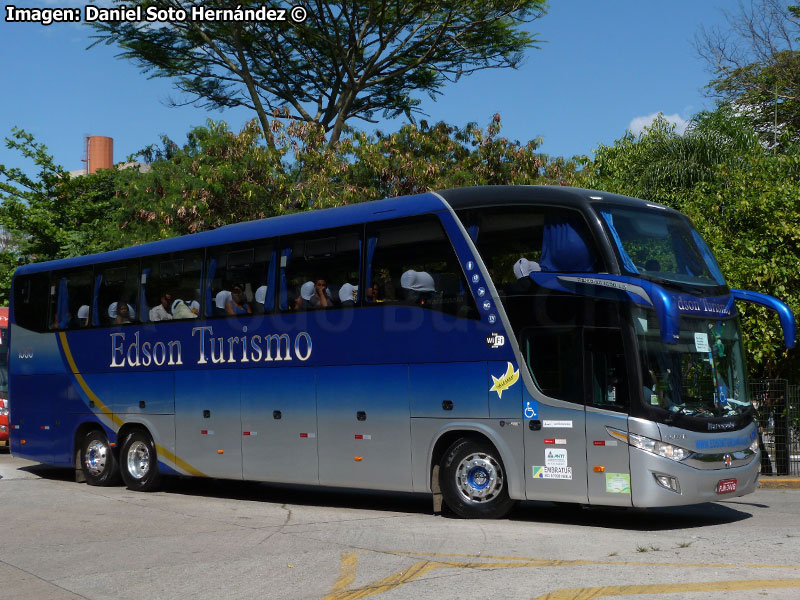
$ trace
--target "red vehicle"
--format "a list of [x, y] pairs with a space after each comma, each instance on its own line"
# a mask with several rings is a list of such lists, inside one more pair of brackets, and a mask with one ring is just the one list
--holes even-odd
[[9, 443], [8, 379], [8, 307], [0, 307], [0, 449], [9, 448]]

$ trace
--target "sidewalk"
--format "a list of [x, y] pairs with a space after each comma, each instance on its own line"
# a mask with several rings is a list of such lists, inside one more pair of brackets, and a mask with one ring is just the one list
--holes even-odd
[[758, 485], [759, 488], [781, 489], [800, 489], [800, 477], [790, 476], [775, 476], [768, 475], [764, 476], [759, 476]]

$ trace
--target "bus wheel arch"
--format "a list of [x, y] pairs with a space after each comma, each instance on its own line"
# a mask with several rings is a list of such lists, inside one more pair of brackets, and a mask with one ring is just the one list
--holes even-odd
[[132, 424], [123, 426], [118, 437], [122, 440], [121, 444], [119, 460], [122, 478], [128, 488], [133, 491], [149, 492], [159, 490], [162, 477], [159, 471], [157, 450], [152, 436], [145, 426]]
[[441, 500], [458, 516], [466, 518], [502, 518], [513, 508], [515, 501], [509, 497], [508, 475], [500, 451], [490, 438], [480, 432], [472, 430], [452, 430], [444, 433], [436, 442], [433, 449], [431, 463], [431, 486], [434, 496], [434, 510], [441, 509]]
[[78, 428], [75, 435], [76, 471], [79, 467], [82, 478], [90, 485], [97, 486], [109, 486], [116, 485], [120, 479], [120, 472], [116, 449], [109, 442], [108, 436], [102, 427], [96, 423], [85, 423]]

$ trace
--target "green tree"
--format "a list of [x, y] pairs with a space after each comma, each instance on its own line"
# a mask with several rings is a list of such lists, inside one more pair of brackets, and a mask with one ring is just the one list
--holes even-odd
[[119, 238], [111, 233], [111, 225], [118, 202], [115, 196], [114, 170], [101, 171], [96, 174], [72, 179], [63, 167], [56, 164], [44, 145], [36, 141], [32, 135], [14, 127], [11, 137], [5, 139], [7, 147], [19, 151], [22, 157], [33, 162], [38, 171], [36, 178], [29, 177], [21, 168], [0, 166], [0, 226], [8, 235], [8, 243], [0, 258], [0, 300], [6, 300], [14, 267], [25, 263], [80, 255], [119, 247]]
[[323, 127], [313, 123], [291, 120], [274, 126], [275, 152], [264, 147], [260, 129], [254, 120], [235, 135], [224, 123], [209, 122], [207, 126], [193, 129], [183, 147], [165, 140], [161, 148], [149, 148], [141, 155], [151, 163], [149, 173], [121, 172], [117, 175], [117, 193], [124, 206], [117, 225], [126, 243], [135, 243], [215, 228], [226, 224], [304, 210], [330, 207], [451, 187], [494, 184], [575, 183], [580, 177], [580, 169], [587, 159], [552, 159], [538, 152], [539, 139], [523, 143], [500, 136], [501, 122], [497, 114], [485, 129], [472, 123], [460, 129], [443, 123], [407, 125], [395, 133], [370, 135], [347, 128], [336, 146], [326, 145]]
[[800, 51], [796, 48], [800, 37], [800, 6], [785, 0], [758, 0], [748, 4], [739, 3], [738, 12], [725, 12], [729, 27], [725, 29], [700, 30], [695, 39], [696, 48], [715, 76], [707, 87], [709, 93], [727, 103], [735, 105], [738, 111], [750, 119], [763, 141], [775, 146], [780, 138], [788, 142], [800, 140]]
[[269, 147], [274, 149], [270, 119], [288, 111], [295, 120], [321, 124], [331, 143], [338, 141], [347, 121], [356, 118], [371, 122], [377, 112], [390, 117], [417, 112], [420, 93], [435, 97], [446, 83], [482, 69], [518, 66], [525, 49], [535, 46], [536, 38], [522, 27], [545, 13], [545, 0], [464, 0], [408, 1], [368, 0], [360, 2], [309, 2], [306, 21], [271, 22], [257, 19], [236, 20], [236, 11], [258, 9], [287, 9], [285, 2], [216, 2], [213, 7], [233, 11], [222, 19], [192, 20], [191, 8], [212, 8], [202, 3], [173, 0], [115, 0], [114, 4], [145, 9], [178, 9], [187, 11], [187, 18], [160, 22], [107, 21], [94, 23], [98, 41], [120, 46], [122, 57], [131, 60], [150, 76], [171, 78], [189, 102], [210, 108], [245, 107], [254, 110]]

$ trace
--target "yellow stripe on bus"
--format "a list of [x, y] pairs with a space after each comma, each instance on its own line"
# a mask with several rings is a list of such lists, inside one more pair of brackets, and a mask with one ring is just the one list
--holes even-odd
[[[82, 376], [79, 371], [70, 350], [65, 332], [59, 332], [59, 336], [63, 351], [73, 375], [80, 386], [86, 394], [95, 404], [97, 409], [115, 425], [119, 428], [125, 423], [107, 407], [91, 389]], [[190, 474], [197, 476], [205, 477], [206, 475], [159, 444], [155, 444], [158, 455], [162, 456]]]

